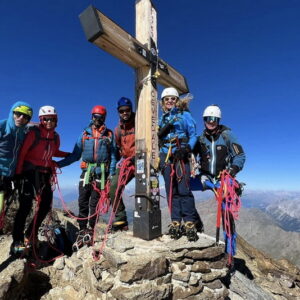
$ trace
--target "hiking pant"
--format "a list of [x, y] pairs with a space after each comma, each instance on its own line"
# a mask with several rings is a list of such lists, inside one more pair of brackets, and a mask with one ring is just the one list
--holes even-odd
[[21, 185], [19, 196], [19, 208], [15, 218], [14, 228], [12, 233], [14, 242], [18, 241], [23, 242], [24, 240], [24, 231], [25, 227], [26, 219], [30, 213], [32, 208], [33, 200], [36, 199], [36, 195], [39, 199], [39, 205], [38, 210], [36, 214], [25, 232], [25, 235], [28, 239], [32, 233], [37, 237], [39, 228], [48, 213], [51, 209], [53, 194], [50, 180], [51, 178], [51, 174], [37, 171], [28, 171], [23, 174], [24, 177], [22, 187]]
[[[100, 194], [93, 188], [92, 183], [89, 183], [84, 185], [84, 178], [86, 171], [83, 171], [80, 177], [79, 188], [79, 196], [78, 200], [79, 208], [79, 213], [78, 217], [81, 218], [86, 218], [95, 214], [97, 205], [100, 198]], [[84, 220], [78, 220], [80, 230], [88, 228], [87, 227], [87, 223], [93, 229], [95, 225], [97, 216], [93, 216], [92, 218]]]
[[[120, 197], [116, 197], [116, 192], [117, 190], [120, 172], [120, 168], [116, 168], [116, 173], [113, 177], [111, 181], [110, 190], [110, 201], [115, 213], [115, 217], [114, 221], [116, 222], [121, 221], [125, 221], [127, 226], [127, 217], [125, 207], [122, 196], [121, 194]], [[126, 185], [135, 177], [133, 173], [128, 179], [128, 181], [124, 184]], [[115, 204], [115, 200], [116, 198], [116, 202]]]
[[[179, 161], [174, 162], [174, 167], [175, 173], [173, 177], [172, 190], [172, 201], [170, 209], [171, 209], [171, 220], [181, 222], [182, 219], [184, 222], [191, 221], [195, 223], [200, 222], [202, 223], [199, 215], [196, 209], [195, 204], [195, 200], [190, 188], [189, 182], [190, 180], [190, 168], [188, 159], [185, 159], [181, 165]], [[172, 161], [165, 164], [166, 153], [160, 153], [160, 166], [162, 174], [164, 178], [167, 197], [168, 201], [169, 199], [170, 188], [171, 182], [171, 172], [172, 170], [171, 165]]]

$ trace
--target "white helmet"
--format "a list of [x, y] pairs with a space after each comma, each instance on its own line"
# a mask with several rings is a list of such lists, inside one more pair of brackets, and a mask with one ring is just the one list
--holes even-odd
[[221, 112], [220, 108], [216, 105], [211, 105], [207, 107], [206, 107], [203, 113], [203, 117], [215, 117], [221, 119]]
[[57, 116], [57, 114], [56, 109], [52, 106], [42, 106], [39, 110], [39, 117], [43, 116], [52, 115]]
[[169, 96], [177, 96], [175, 97], [179, 98], [179, 94], [177, 90], [173, 87], [167, 87], [169, 88], [165, 88], [162, 92], [161, 96], [161, 100], [163, 100], [164, 97]]

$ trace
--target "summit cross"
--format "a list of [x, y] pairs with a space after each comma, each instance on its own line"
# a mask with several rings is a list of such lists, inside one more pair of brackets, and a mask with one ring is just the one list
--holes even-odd
[[151, 240], [161, 235], [161, 222], [160, 197], [158, 171], [159, 158], [158, 139], [157, 135], [158, 117], [157, 84], [158, 83], [166, 87], [175, 87], [181, 95], [188, 92], [188, 87], [185, 78], [177, 71], [158, 56], [157, 45], [157, 13], [155, 8], [150, 0], [136, 0], [135, 6], [136, 12], [136, 38], [132, 36], [93, 6], [90, 6], [81, 13], [79, 17], [86, 36], [87, 40], [107, 52], [134, 68], [136, 75], [135, 89], [136, 115], [135, 144], [136, 148], [135, 167], [136, 182], [135, 187], [135, 207], [133, 223], [133, 235], [146, 240]]

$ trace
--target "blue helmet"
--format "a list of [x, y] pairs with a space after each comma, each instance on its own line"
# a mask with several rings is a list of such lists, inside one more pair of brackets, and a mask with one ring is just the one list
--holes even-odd
[[130, 107], [131, 111], [132, 109], [132, 103], [130, 99], [125, 97], [121, 97], [118, 101], [117, 105], [117, 109], [118, 109], [123, 106], [127, 106]]

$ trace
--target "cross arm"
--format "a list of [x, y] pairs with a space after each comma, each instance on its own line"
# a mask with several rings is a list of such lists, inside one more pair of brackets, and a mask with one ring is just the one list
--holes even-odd
[[157, 82], [165, 86], [173, 86], [178, 90], [180, 94], [186, 93], [189, 91], [185, 77], [171, 66], [155, 55], [148, 48], [148, 47], [142, 44], [110, 19], [107, 17], [93, 6], [89, 6], [79, 15], [80, 21], [88, 41], [109, 53], [135, 69], [140, 67], [149, 65], [154, 63], [157, 64], [158, 74]]

